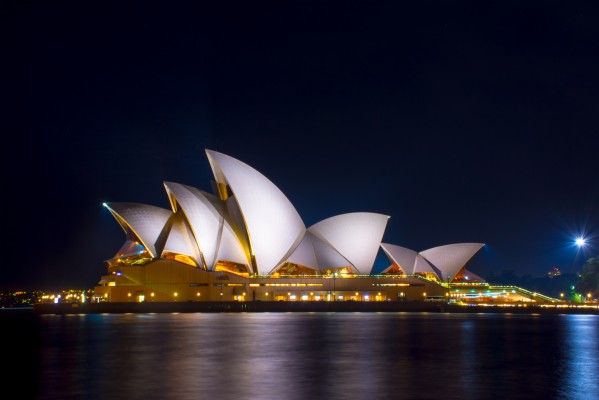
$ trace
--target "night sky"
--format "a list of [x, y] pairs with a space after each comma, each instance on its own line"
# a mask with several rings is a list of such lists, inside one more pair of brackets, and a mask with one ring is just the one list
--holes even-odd
[[[251, 165], [275, 183], [293, 203], [308, 226], [333, 215], [363, 210], [391, 215], [383, 241], [418, 250], [456, 242], [483, 242], [488, 245], [471, 261], [470, 269], [484, 277], [510, 268], [520, 275], [544, 276], [553, 266], [572, 272], [599, 249], [599, 3], [564, 1], [374, 1], [206, 2], [206, 6], [183, 6], [168, 2], [55, 2], [15, 0], [1, 2], [3, 88], [2, 227], [4, 254], [1, 265], [0, 289], [92, 288], [106, 270], [103, 261], [112, 257], [125, 239], [124, 233], [101, 202], [138, 202], [169, 208], [162, 181], [172, 181], [210, 190], [211, 170], [205, 155], [206, 148], [226, 153]], [[583, 251], [572, 245], [574, 237], [585, 232], [591, 245]], [[380, 253], [374, 268], [378, 271], [389, 264]]]

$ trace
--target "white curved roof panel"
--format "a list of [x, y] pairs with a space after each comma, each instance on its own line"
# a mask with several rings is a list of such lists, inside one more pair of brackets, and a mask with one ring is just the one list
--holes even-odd
[[[241, 243], [235, 233], [233, 228], [227, 219], [223, 219], [222, 231], [220, 237], [218, 251], [216, 261], [222, 260], [223, 261], [228, 261], [248, 266], [250, 265], [250, 260], [247, 259], [246, 254]], [[215, 267], [213, 265], [211, 269]]]
[[113, 257], [114, 258], [119, 258], [123, 257], [136, 256], [148, 250], [140, 243], [136, 241], [136, 239], [132, 240], [128, 239], [125, 242]]
[[105, 206], [117, 220], [126, 233], [130, 231], [134, 233], [154, 259], [162, 250], [156, 248], [156, 244], [168, 220], [172, 216], [172, 211], [149, 205], [133, 203], [112, 203], [108, 204], [104, 203]]
[[308, 230], [313, 234], [322, 240], [328, 243], [354, 266], [360, 274], [370, 274], [389, 218], [388, 216], [382, 214], [363, 212], [356, 212], [335, 216], [324, 220], [310, 227]]
[[256, 261], [258, 273], [266, 274], [280, 264], [289, 250], [299, 239], [304, 232], [305, 226], [301, 218], [291, 203], [280, 190], [269, 180], [255, 169], [240, 161], [227, 155], [206, 149], [207, 155], [217, 183], [228, 184], [238, 203], [248, 232], [251, 251]]
[[286, 261], [319, 270], [318, 262], [317, 262], [314, 248], [309, 234], [306, 231], [306, 233], [297, 247], [293, 250], [292, 254], [288, 257]]
[[312, 244], [319, 269], [322, 274], [326, 274], [328, 269], [335, 269], [343, 267], [350, 267], [354, 273], [360, 273], [351, 262], [344, 257], [328, 243], [315, 236], [308, 231], [306, 234]]
[[442, 274], [442, 280], [445, 281], [453, 279], [473, 256], [485, 245], [481, 243], [459, 243], [435, 247], [419, 253], [422, 256], [430, 263], [440, 270]]
[[248, 265], [250, 265], [250, 270], [255, 273], [258, 273], [251, 264], [251, 255], [250, 250], [249, 237], [241, 211], [235, 197], [231, 195], [225, 202], [227, 220], [241, 245], [245, 257], [248, 261]]
[[172, 224], [163, 251], [186, 255], [193, 259], [198, 266], [202, 265], [200, 252], [197, 246], [197, 243], [190, 229], [185, 222], [184, 217], [179, 212], [173, 216]]
[[395, 245], [383, 243], [382, 242], [381, 247], [391, 262], [400, 267], [405, 274], [410, 275], [414, 273], [415, 261], [416, 261], [417, 253], [416, 251], [403, 247]]
[[415, 261], [414, 272], [414, 273], [423, 272], [433, 273], [436, 274], [439, 279], [442, 280], [442, 272], [437, 268], [432, 265], [423, 257], [419, 254], [418, 254]]
[[171, 201], [173, 208], [178, 204], [190, 225], [193, 234], [198, 244], [205, 263], [205, 268], [210, 269], [215, 265], [218, 246], [219, 235], [224, 218], [223, 215], [224, 207], [220, 207], [220, 211], [215, 207], [214, 200], [208, 199], [215, 196], [192, 187], [172, 182], [164, 182], [164, 185]]

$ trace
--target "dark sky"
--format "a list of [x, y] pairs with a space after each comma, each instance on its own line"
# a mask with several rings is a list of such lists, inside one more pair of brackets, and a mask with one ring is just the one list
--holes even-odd
[[[391, 215], [384, 241], [419, 250], [455, 242], [483, 242], [488, 245], [474, 258], [469, 269], [484, 276], [511, 268], [518, 274], [544, 275], [554, 265], [571, 272], [598, 249], [599, 197], [599, 3], [564, 1], [368, 1], [212, 2], [191, 6], [147, 2], [2, 1], [3, 184], [1, 288], [91, 288], [106, 270], [103, 261], [116, 253], [125, 235], [101, 203], [125, 201], [169, 207], [162, 183], [165, 179], [210, 190], [211, 172], [203, 149], [219, 150], [250, 164], [274, 182], [291, 200], [308, 226], [332, 215], [355, 211], [370, 211]], [[585, 231], [592, 243], [583, 253], [571, 245], [574, 237]], [[387, 265], [384, 256], [377, 257], [376, 269]]]

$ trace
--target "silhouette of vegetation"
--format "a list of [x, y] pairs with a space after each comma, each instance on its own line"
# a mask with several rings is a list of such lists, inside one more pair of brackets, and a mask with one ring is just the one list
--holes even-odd
[[587, 260], [585, 264], [582, 266], [580, 274], [580, 279], [574, 286], [575, 291], [583, 295], [583, 297], [590, 293], [592, 298], [596, 298], [599, 294], [599, 256]]

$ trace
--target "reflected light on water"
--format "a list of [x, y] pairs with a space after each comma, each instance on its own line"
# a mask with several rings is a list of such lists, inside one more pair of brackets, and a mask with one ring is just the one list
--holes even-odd
[[241, 313], [181, 314], [82, 315], [69, 317], [49, 315], [40, 317], [40, 343], [37, 353], [37, 398], [46, 399], [131, 399], [314, 399], [429, 398], [433, 399], [530, 398], [584, 399], [598, 392], [598, 348], [599, 318], [594, 316], [408, 313]]
[[563, 368], [564, 376], [561, 387], [561, 394], [570, 398], [585, 399], [599, 399], [599, 390], [598, 386], [599, 378], [599, 330], [597, 322], [597, 316], [593, 315], [571, 315], [566, 317], [566, 333], [564, 343], [564, 350], [565, 358]]

